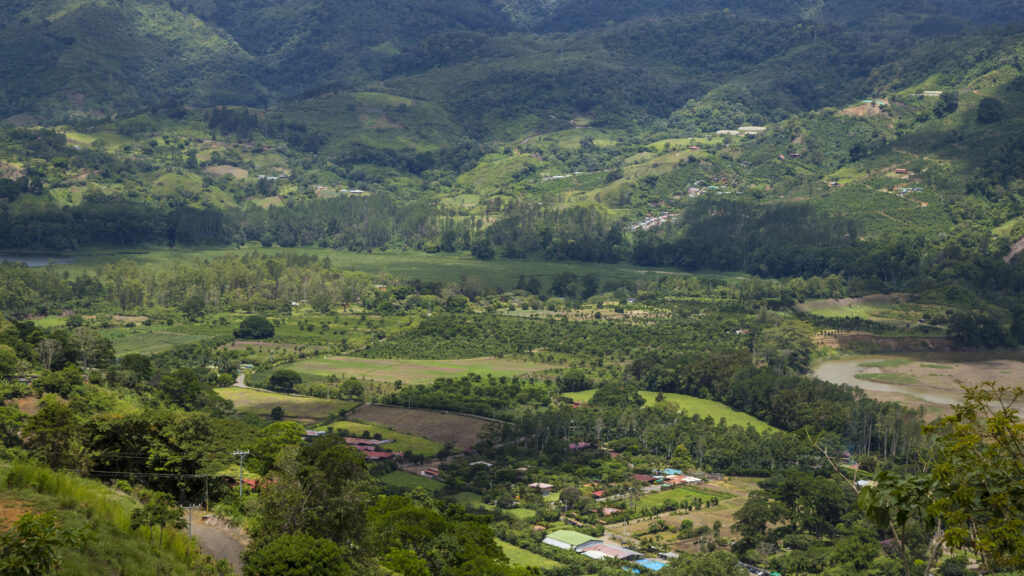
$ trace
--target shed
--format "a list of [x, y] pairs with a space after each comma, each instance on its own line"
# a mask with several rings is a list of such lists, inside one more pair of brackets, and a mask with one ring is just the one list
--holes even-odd
[[588, 535], [569, 530], [557, 530], [547, 535], [542, 542], [562, 549], [578, 551], [580, 547], [593, 543], [598, 543], [600, 542]]

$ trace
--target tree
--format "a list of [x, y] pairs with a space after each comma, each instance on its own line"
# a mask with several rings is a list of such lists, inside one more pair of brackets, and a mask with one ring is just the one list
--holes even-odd
[[302, 532], [281, 535], [262, 546], [246, 551], [243, 573], [247, 576], [348, 576], [353, 573], [344, 560], [344, 554], [337, 544], [326, 538], [318, 538]]
[[270, 415], [272, 420], [278, 421], [282, 420], [284, 416], [284, 412], [283, 408], [279, 406], [276, 406], [271, 410]]
[[285, 446], [279, 452], [269, 476], [271, 480], [263, 489], [259, 502], [259, 518], [252, 538], [259, 543], [267, 543], [283, 534], [305, 532], [314, 536], [328, 538], [341, 545], [343, 550], [355, 550], [366, 537], [365, 526], [365, 511], [370, 499], [369, 489], [372, 484], [364, 457], [334, 436], [324, 436], [305, 446]]
[[298, 446], [302, 444], [305, 431], [303, 426], [295, 422], [282, 421], [270, 424], [259, 431], [255, 443], [252, 447], [252, 455], [248, 462], [249, 468], [263, 476], [269, 472], [282, 449], [287, 446]]
[[16, 353], [11, 347], [0, 344], [0, 380], [11, 378], [17, 374], [19, 361]]
[[51, 513], [39, 515], [30, 513], [21, 517], [10, 530], [0, 535], [0, 576], [15, 576], [36, 575], [43, 576], [56, 572], [61, 566], [60, 548], [76, 546], [81, 538], [78, 532], [62, 528], [57, 525], [55, 516]]
[[275, 332], [273, 324], [263, 316], [249, 316], [242, 321], [239, 326], [234, 332], [234, 336], [238, 338], [259, 340], [273, 337]]
[[17, 407], [11, 406], [0, 406], [0, 447], [8, 448], [13, 447], [20, 446], [22, 441], [20, 435], [20, 431], [25, 421], [26, 417]]
[[129, 354], [122, 357], [119, 362], [122, 369], [134, 372], [137, 376], [139, 381], [148, 381], [152, 375], [152, 363], [150, 357], [142, 354]]
[[980, 124], [990, 124], [998, 122], [1004, 118], [1005, 114], [1004, 108], [1002, 102], [995, 98], [987, 97], [982, 99], [977, 108], [977, 122]]
[[292, 370], [287, 369], [275, 370], [270, 377], [268, 385], [270, 389], [280, 392], [292, 392], [296, 386], [302, 383], [302, 378], [300, 374]]
[[185, 528], [183, 511], [169, 494], [153, 491], [145, 491], [142, 498], [143, 504], [140, 508], [133, 510], [130, 517], [130, 528], [135, 529], [145, 526], [150, 527], [159, 526], [160, 530], [159, 545], [162, 546], [162, 537], [165, 526], [170, 525], [175, 528]]
[[51, 395], [45, 395], [40, 403], [41, 408], [38, 413], [30, 417], [24, 431], [27, 446], [40, 455], [41, 459], [54, 469], [65, 468], [78, 468], [84, 465], [84, 450], [80, 441], [80, 427], [73, 411], [68, 405]]
[[55, 361], [59, 355], [61, 350], [61, 345], [59, 341], [49, 338], [43, 338], [36, 346], [36, 350], [42, 367], [46, 370], [52, 370]]
[[955, 112], [959, 106], [959, 94], [955, 91], [944, 91], [939, 97], [933, 109], [934, 115], [938, 118], [942, 118]]
[[738, 565], [738, 561], [735, 556], [727, 552], [720, 550], [698, 556], [693, 556], [686, 554], [682, 555], [669, 566], [658, 573], [669, 576], [747, 576], [748, 572]]

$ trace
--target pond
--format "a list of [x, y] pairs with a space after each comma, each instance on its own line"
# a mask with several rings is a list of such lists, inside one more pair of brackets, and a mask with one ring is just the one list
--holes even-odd
[[949, 406], [960, 402], [963, 397], [963, 387], [990, 381], [1003, 386], [1024, 386], [1024, 363], [1020, 354], [1011, 352], [933, 352], [918, 354], [856, 356], [824, 362], [814, 369], [813, 376], [837, 384], [845, 384], [863, 389], [872, 397], [883, 400], [894, 400], [910, 406], [925, 406], [943, 412], [949, 412]]
[[36, 254], [32, 255], [10, 254], [0, 254], [0, 262], [19, 262], [24, 263], [33, 268], [46, 266], [50, 262], [57, 264], [68, 264], [74, 261], [74, 257], [54, 255], [44, 255]]

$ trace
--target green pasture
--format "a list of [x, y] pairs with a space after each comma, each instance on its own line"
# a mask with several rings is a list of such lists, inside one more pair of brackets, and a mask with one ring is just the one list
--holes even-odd
[[679, 487], [671, 489], [664, 489], [658, 492], [654, 492], [646, 494], [639, 499], [638, 506], [641, 509], [645, 507], [651, 508], [662, 505], [668, 501], [678, 502], [686, 499], [691, 500], [698, 499], [703, 501], [707, 501], [716, 496], [720, 501], [734, 497], [726, 493], [713, 492], [685, 487]]
[[[690, 414], [695, 414], [705, 417], [711, 417], [717, 421], [724, 418], [729, 425], [736, 425], [744, 427], [749, 425], [760, 431], [775, 430], [773, 427], [747, 414], [732, 409], [722, 403], [680, 394], [670, 393], [664, 393], [664, 401], [676, 403], [679, 408]], [[595, 389], [578, 392], [563, 394], [575, 401], [587, 402], [593, 397]], [[646, 405], [654, 405], [658, 392], [640, 391]]]
[[345, 430], [350, 434], [357, 437], [362, 435], [365, 430], [371, 437], [378, 434], [384, 439], [394, 440], [380, 448], [394, 452], [411, 452], [421, 454], [429, 458], [434, 456], [443, 448], [443, 444], [417, 436], [401, 433], [379, 425], [353, 421], [337, 421], [325, 426], [320, 426], [319, 430], [333, 429], [338, 430]]
[[549, 559], [527, 550], [513, 545], [498, 539], [496, 541], [513, 566], [520, 566], [528, 568], [535, 568], [541, 570], [545, 570], [559, 567], [561, 564], [553, 560]]
[[441, 490], [444, 486], [443, 482], [399, 470], [395, 470], [379, 478], [378, 481], [383, 484], [392, 487], [404, 490], [411, 490], [415, 488], [422, 488], [430, 492], [436, 492]]
[[284, 418], [290, 420], [294, 419], [312, 421], [325, 419], [341, 411], [353, 408], [358, 403], [333, 399], [293, 396], [248, 388], [227, 387], [215, 389], [216, 393], [228, 400], [232, 401], [237, 412], [269, 417], [271, 410], [275, 407], [281, 407], [284, 411]]
[[503, 513], [518, 520], [525, 521], [531, 521], [536, 518], [537, 514], [535, 510], [528, 508], [513, 508], [504, 510]]
[[288, 367], [300, 373], [318, 376], [336, 376], [340, 379], [352, 377], [387, 382], [401, 381], [406, 384], [428, 384], [441, 377], [455, 378], [471, 373], [482, 375], [490, 374], [496, 377], [508, 377], [550, 369], [552, 365], [495, 358], [484, 358], [453, 360], [429, 360], [373, 359], [353, 357], [335, 356], [331, 357], [302, 360]]

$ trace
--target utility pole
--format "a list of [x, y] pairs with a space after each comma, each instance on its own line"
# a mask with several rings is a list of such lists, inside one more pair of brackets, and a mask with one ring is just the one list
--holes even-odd
[[191, 540], [192, 515], [192, 511], [203, 507], [199, 505], [193, 504], [194, 505], [182, 506], [182, 508], [188, 511], [188, 536]]
[[239, 488], [239, 498], [241, 502], [242, 496], [243, 483], [244, 463], [244, 459], [251, 453], [248, 451], [236, 451], [231, 454], [240, 458]]
[[192, 504], [193, 505], [183, 506], [181, 507], [188, 510], [188, 534], [189, 544], [186, 550], [186, 555], [191, 549], [191, 544], [192, 512], [194, 509], [198, 509], [203, 506]]

